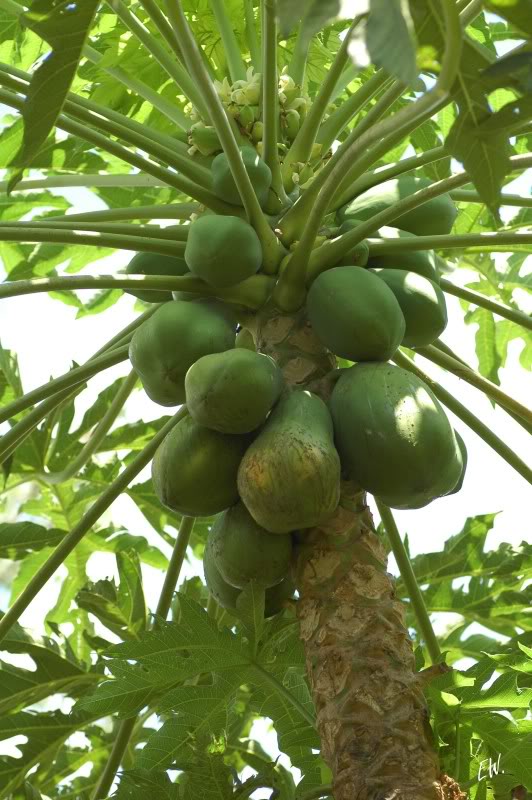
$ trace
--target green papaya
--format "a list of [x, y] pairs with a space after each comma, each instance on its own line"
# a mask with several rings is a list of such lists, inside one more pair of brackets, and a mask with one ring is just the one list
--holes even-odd
[[268, 414], [281, 395], [284, 384], [282, 373], [272, 357], [243, 348], [236, 348], [230, 351], [205, 356], [194, 363], [187, 372], [185, 379], [186, 402], [189, 413], [197, 423], [221, 432], [238, 434], [251, 432], [264, 423]]
[[[395, 254], [389, 254], [369, 256], [367, 264], [369, 268], [381, 268], [407, 270], [421, 275], [439, 284], [440, 277], [437, 265], [437, 261], [434, 251], [399, 251]], [[386, 239], [409, 238], [415, 238], [415, 234], [392, 227], [384, 226], [378, 230], [378, 236]]]
[[[215, 564], [211, 548], [208, 540], [203, 557], [203, 566], [205, 581], [211, 595], [218, 603], [223, 608], [233, 612], [237, 611], [237, 602], [242, 590], [234, 587], [224, 581]], [[295, 587], [291, 579], [287, 577], [280, 583], [270, 588], [265, 590], [265, 603], [264, 616], [268, 618], [280, 613], [288, 601], [294, 596]]]
[[340, 483], [340, 464], [338, 454], [334, 446], [332, 422], [326, 406], [318, 396], [308, 391], [295, 390], [282, 396], [261, 430], [246, 452], [239, 467], [238, 484], [240, 497], [256, 522], [267, 530], [276, 533], [285, 533], [322, 524], [335, 512], [339, 501]]
[[256, 350], [253, 334], [249, 330], [245, 328], [241, 328], [238, 332], [235, 341], [235, 347], [240, 348], [244, 348], [252, 351]]
[[354, 361], [385, 361], [392, 357], [402, 341], [405, 331], [405, 320], [399, 304], [392, 290], [374, 274], [361, 267], [336, 267], [320, 274], [312, 284], [307, 296], [307, 309], [309, 320], [317, 335], [324, 345], [336, 355]]
[[[350, 217], [362, 220], [367, 220], [421, 189], [426, 188], [432, 184], [431, 179], [413, 177], [409, 175], [404, 175], [387, 181], [373, 187], [344, 206], [337, 213], [337, 219], [339, 223]], [[448, 193], [438, 196], [411, 210], [393, 219], [392, 223], [394, 226], [418, 235], [445, 235], [450, 233], [457, 214], [455, 206]]]
[[436, 283], [414, 272], [395, 269], [374, 269], [370, 270], [384, 281], [394, 294], [404, 315], [406, 328], [402, 343], [406, 347], [415, 347], [428, 345], [435, 341], [444, 330], [447, 324], [447, 312], [444, 294]]
[[[343, 257], [339, 263], [340, 266], [367, 266], [369, 257], [369, 245], [367, 241], [363, 240], [356, 245]], [[360, 224], [360, 220], [348, 219], [341, 224], [335, 235], [335, 238], [349, 232], [355, 228]], [[335, 241], [333, 239], [327, 241]]]
[[242, 503], [238, 503], [218, 516], [209, 534], [215, 564], [223, 579], [233, 587], [244, 589], [252, 579], [260, 586], [268, 588], [281, 582], [289, 573], [292, 550], [292, 540], [290, 535], [280, 535], [269, 532], [256, 523]]
[[232, 216], [207, 215], [199, 218], [193, 222], [190, 228], [185, 251], [185, 260], [191, 272], [215, 288], [222, 288], [234, 285], [255, 274], [260, 268], [262, 261], [262, 248], [258, 237], [254, 229], [242, 219]]
[[[256, 193], [260, 205], [265, 206], [272, 180], [272, 173], [266, 162], [259, 157], [254, 147], [244, 145], [240, 150], [243, 163]], [[220, 153], [213, 161], [211, 168], [213, 192], [221, 199], [233, 205], [242, 206], [242, 200], [230, 168], [229, 162], [225, 153]]]
[[462, 437], [458, 431], [454, 430], [454, 434], [460, 451], [462, 462], [462, 470], [458, 481], [452, 490], [445, 494], [450, 495], [457, 493], [461, 490], [465, 477], [467, 467], [468, 457], [467, 448]]
[[[138, 274], [150, 276], [155, 275], [182, 276], [189, 272], [187, 264], [183, 258], [166, 256], [158, 254], [146, 252], [138, 252], [131, 260], [126, 268], [127, 275]], [[127, 289], [126, 292], [146, 302], [160, 303], [172, 300], [172, 291], [153, 291], [138, 289]]]
[[152, 478], [155, 492], [163, 505], [183, 515], [198, 517], [210, 516], [225, 510], [238, 501], [237, 480], [238, 466], [250, 441], [249, 437], [225, 435], [198, 425], [190, 416], [186, 416], [171, 431], [158, 449], [152, 463]]
[[393, 507], [420, 507], [445, 494], [457, 484], [462, 470], [462, 461], [452, 427], [442, 407], [428, 386], [410, 372], [386, 363], [370, 363], [356, 365], [343, 371], [333, 390], [330, 401], [336, 443], [346, 474], [363, 488]]
[[169, 301], [162, 306], [133, 333], [129, 351], [129, 357], [133, 367], [141, 379], [144, 389], [152, 401], [164, 406], [175, 406], [185, 401], [184, 383], [186, 372], [195, 361], [205, 355], [234, 348], [236, 326], [233, 318], [218, 305], [206, 302]]

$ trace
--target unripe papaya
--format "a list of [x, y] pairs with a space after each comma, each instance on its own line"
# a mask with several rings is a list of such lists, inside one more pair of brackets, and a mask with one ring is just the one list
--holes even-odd
[[[432, 182], [425, 178], [418, 178], [408, 175], [403, 175], [373, 187], [356, 198], [339, 210], [337, 215], [339, 223], [350, 217], [362, 220], [368, 220], [419, 190], [430, 186]], [[418, 235], [445, 235], [450, 233], [456, 217], [457, 211], [449, 195], [444, 193], [428, 201], [412, 210], [394, 218], [391, 224], [402, 229]]]
[[[138, 274], [150, 276], [155, 275], [182, 276], [189, 272], [188, 267], [184, 259], [179, 257], [173, 257], [147, 252], [138, 252], [131, 260], [126, 268], [127, 275]], [[147, 302], [160, 303], [172, 300], [172, 291], [153, 291], [138, 289], [127, 289], [125, 292]]]
[[[367, 266], [369, 255], [369, 245], [366, 240], [362, 240], [343, 256], [338, 265], [361, 266]], [[360, 220], [349, 219], [344, 221], [337, 231], [337, 235], [340, 236], [351, 231], [360, 224]]]
[[452, 495], [457, 493], [461, 490], [465, 477], [467, 467], [468, 457], [467, 448], [462, 437], [458, 431], [454, 430], [454, 434], [460, 451], [462, 462], [462, 470], [458, 481], [452, 490], [446, 493], [446, 495]]
[[334, 267], [321, 274], [312, 284], [307, 296], [307, 310], [309, 319], [317, 335], [324, 345], [336, 355], [355, 361], [385, 361], [392, 357], [402, 341], [405, 330], [405, 320], [399, 304], [392, 291], [377, 276], [362, 267]]
[[296, 390], [283, 396], [268, 418], [264, 426], [243, 457], [238, 474], [238, 485], [240, 497], [257, 523], [272, 533], [287, 533], [297, 529], [311, 527], [325, 522], [335, 511], [339, 501], [340, 483], [340, 462], [334, 445], [331, 417], [323, 401], [311, 392]]
[[408, 347], [416, 347], [428, 345], [435, 341], [444, 330], [447, 324], [447, 312], [444, 294], [436, 283], [416, 273], [397, 269], [375, 269], [371, 271], [384, 281], [394, 294], [400, 306], [404, 316], [406, 326], [402, 344]]
[[194, 363], [187, 372], [185, 380], [186, 403], [190, 414], [197, 423], [221, 432], [238, 434], [249, 433], [264, 423], [268, 414], [281, 395], [284, 384], [282, 373], [276, 363], [270, 356], [254, 352], [244, 348], [237, 348], [221, 353], [205, 356]]
[[[255, 148], [250, 146], [245, 146], [240, 149], [242, 160], [258, 198], [259, 203], [262, 207], [266, 202], [272, 179], [272, 173], [267, 164], [259, 157]], [[242, 200], [230, 168], [229, 162], [225, 153], [220, 153], [213, 161], [211, 169], [213, 191], [219, 198], [229, 203], [239, 206], [243, 205]]]
[[245, 328], [241, 328], [238, 332], [235, 341], [235, 347], [250, 350], [255, 352], [256, 350], [253, 334], [249, 330]]
[[[205, 548], [203, 559], [203, 566], [205, 581], [211, 595], [222, 608], [235, 612], [237, 608], [237, 602], [242, 590], [236, 588], [225, 582], [215, 564], [209, 539]], [[270, 588], [265, 591], [265, 602], [264, 617], [271, 617], [282, 611], [288, 600], [293, 597], [295, 588], [291, 579], [287, 577], [280, 583]]]
[[[395, 254], [371, 255], [368, 260], [368, 267], [373, 268], [400, 269], [417, 273], [439, 284], [440, 278], [434, 251], [413, 251], [399, 251]], [[386, 239], [407, 238], [415, 238], [415, 234], [389, 226], [384, 226], [378, 230], [378, 236]]]
[[398, 367], [382, 363], [356, 364], [343, 372], [332, 392], [330, 406], [334, 427], [336, 443], [346, 474], [364, 489], [380, 498], [391, 507], [421, 507], [452, 490], [458, 481], [462, 470], [461, 454], [452, 428], [442, 407], [428, 386], [413, 374]]
[[157, 451], [152, 463], [152, 478], [155, 492], [163, 505], [183, 515], [198, 517], [210, 516], [223, 511], [238, 501], [237, 480], [238, 466], [250, 441], [249, 437], [225, 435], [199, 425], [188, 415], [179, 422], [167, 436]]
[[174, 406], [185, 401], [184, 383], [186, 372], [195, 361], [205, 355], [234, 348], [236, 326], [232, 317], [224, 311], [220, 304], [199, 301], [189, 302], [177, 300], [166, 303], [134, 332], [129, 349], [129, 357], [133, 367], [141, 379], [145, 391], [153, 401], [164, 406]]
[[233, 587], [244, 589], [252, 579], [259, 586], [268, 588], [279, 584], [289, 573], [292, 550], [292, 539], [290, 535], [280, 535], [269, 532], [256, 523], [242, 503], [237, 503], [217, 517], [209, 535], [214, 561], [223, 579]]
[[185, 260], [191, 272], [216, 288], [222, 288], [234, 285], [255, 274], [260, 268], [262, 261], [262, 248], [258, 237], [254, 229], [242, 219], [232, 216], [207, 215], [199, 218], [193, 222], [190, 228], [185, 251]]

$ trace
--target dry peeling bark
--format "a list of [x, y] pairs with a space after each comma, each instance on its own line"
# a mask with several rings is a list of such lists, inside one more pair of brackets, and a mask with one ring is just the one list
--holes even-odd
[[[295, 566], [296, 583], [300, 596], [297, 604], [301, 638], [305, 647], [308, 677], [317, 713], [317, 723], [322, 745], [322, 755], [333, 772], [334, 800], [459, 800], [461, 791], [453, 780], [440, 774], [421, 681], [415, 671], [413, 648], [406, 629], [404, 607], [395, 595], [395, 581], [386, 571], [386, 552], [374, 528], [364, 493], [346, 482], [338, 511], [325, 527], [306, 531], [300, 538]], [[326, 376], [336, 362], [320, 345], [303, 315], [280, 317], [271, 312], [256, 319], [253, 329], [257, 349], [274, 357], [283, 370], [288, 385], [311, 389], [326, 397], [332, 385]]]

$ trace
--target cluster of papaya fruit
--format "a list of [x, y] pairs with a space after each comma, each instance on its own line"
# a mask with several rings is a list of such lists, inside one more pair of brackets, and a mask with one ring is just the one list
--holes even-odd
[[[396, 509], [418, 508], [460, 489], [468, 454], [431, 389], [411, 373], [389, 363], [399, 346], [418, 347], [434, 341], [444, 329], [448, 318], [433, 252], [411, 250], [396, 256], [369, 257], [364, 267], [340, 263], [317, 276], [308, 290], [305, 314], [323, 350], [355, 363], [331, 373], [332, 389], [324, 399], [313, 391], [288, 385], [278, 364], [268, 355], [256, 351], [252, 338], [245, 330], [237, 334], [239, 310], [218, 299], [199, 299], [193, 294], [133, 290], [139, 298], [164, 303], [133, 335], [129, 357], [150, 399], [166, 407], [186, 403], [187, 414], [168, 435], [154, 457], [152, 475], [156, 494], [165, 506], [185, 516], [216, 516], [205, 548], [204, 567], [207, 586], [221, 606], [235, 610], [241, 591], [252, 581], [265, 589], [265, 614], [275, 614], [294, 592], [290, 570], [292, 548], [300, 531], [328, 523], [341, 502], [341, 479], [348, 479]], [[181, 275], [190, 273], [217, 290], [236, 285], [262, 269], [262, 250], [256, 231], [239, 217], [204, 213], [191, 222], [183, 260], [138, 253], [127, 268], [130, 273]], [[400, 178], [374, 187], [337, 212], [332, 238], [368, 219], [425, 184], [416, 179]], [[380, 232], [387, 238], [449, 233], [456, 213], [449, 196], [441, 196], [393, 221], [395, 227]], [[240, 200], [224, 153], [212, 162], [213, 191], [238, 206]], [[241, 153], [260, 200], [270, 189], [271, 173], [254, 150]]]

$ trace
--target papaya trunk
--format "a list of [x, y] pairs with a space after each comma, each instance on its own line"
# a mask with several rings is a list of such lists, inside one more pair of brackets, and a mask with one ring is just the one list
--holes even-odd
[[[300, 598], [297, 605], [301, 637], [305, 648], [308, 678], [316, 709], [323, 757], [333, 772], [334, 800], [445, 800], [462, 796], [456, 782], [440, 774], [422, 682], [416, 673], [412, 645], [405, 624], [404, 606], [395, 596], [395, 581], [386, 571], [387, 553], [375, 529], [363, 492], [345, 482], [338, 511], [325, 526], [303, 532], [295, 556], [294, 573]], [[318, 342], [303, 314], [292, 317], [263, 313], [257, 318], [254, 333], [257, 349], [276, 358], [289, 385], [311, 389], [327, 400], [332, 381], [327, 376], [334, 365], [334, 359]]]

